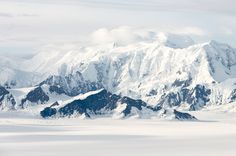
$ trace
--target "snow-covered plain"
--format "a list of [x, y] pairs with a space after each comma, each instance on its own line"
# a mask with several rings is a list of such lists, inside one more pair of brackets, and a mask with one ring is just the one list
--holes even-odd
[[146, 155], [153, 156], [163, 155], [167, 156], [171, 155], [180, 156], [190, 155], [193, 156], [197, 155], [220, 156], [225, 155], [234, 156], [236, 151], [235, 145], [236, 143], [236, 112], [227, 113], [216, 111], [210, 111], [204, 110], [191, 113], [201, 120], [184, 122], [176, 121], [166, 121], [155, 119], [150, 120], [136, 119], [117, 120], [113, 119], [97, 119], [93, 120], [71, 119], [43, 119], [34, 117], [23, 112], [17, 112], [13, 117], [12, 112], [0, 112], [0, 155], [3, 156], [50, 156], [81, 155], [88, 156], [92, 155], [101, 156], [142, 156]]

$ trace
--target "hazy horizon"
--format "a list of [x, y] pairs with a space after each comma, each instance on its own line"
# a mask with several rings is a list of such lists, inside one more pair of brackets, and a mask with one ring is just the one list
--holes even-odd
[[137, 33], [140, 29], [142, 34], [150, 31], [159, 32], [169, 32], [191, 36], [197, 42], [203, 42], [214, 39], [220, 42], [227, 43], [236, 48], [235, 36], [236, 30], [236, 2], [232, 0], [219, 1], [209, 0], [178, 0], [174, 1], [168, 0], [142, 0], [138, 1], [130, 0], [110, 0], [56, 0], [38, 0], [34, 1], [30, 0], [10, 0], [6, 1], [0, 0], [0, 50], [0, 54], [6, 53], [15, 55], [30, 54], [34, 53], [36, 49], [44, 45], [54, 43], [86, 42], [90, 42], [91, 36], [102, 29], [107, 31], [107, 35], [112, 35], [111, 31], [125, 27], [129, 27], [129, 36], [120, 36], [124, 38], [132, 38], [133, 32]]

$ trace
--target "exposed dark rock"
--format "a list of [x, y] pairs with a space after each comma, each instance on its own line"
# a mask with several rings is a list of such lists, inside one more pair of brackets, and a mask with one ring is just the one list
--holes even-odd
[[185, 113], [174, 110], [175, 118], [179, 120], [197, 120], [195, 117], [187, 113]]
[[178, 92], [176, 95], [175, 93], [171, 93], [167, 95], [168, 103], [169, 104], [172, 106], [176, 106], [180, 105], [181, 101], [181, 98]]
[[149, 96], [153, 96], [157, 95], [157, 91], [153, 89], [146, 95]]
[[50, 107], [59, 106], [59, 103], [57, 101], [50, 106]]
[[190, 85], [192, 81], [192, 78], [189, 76], [190, 77], [186, 80], [182, 80], [176, 79], [172, 85], [172, 87], [186, 87]]
[[9, 104], [11, 104], [7, 106], [10, 107], [7, 109], [15, 109], [16, 102], [14, 97], [13, 96], [5, 87], [1, 86], [0, 87], [0, 106], [3, 110], [4, 105], [3, 101], [5, 98], [5, 101], [4, 102]]
[[103, 88], [103, 86], [98, 82], [91, 82], [87, 80], [85, 80], [80, 72], [76, 72], [74, 75], [70, 74], [66, 76], [52, 76], [47, 79], [39, 84], [40, 86], [44, 84], [51, 86], [51, 91], [54, 91], [60, 93], [64, 93], [69, 96], [74, 96], [91, 91], [94, 91]]
[[131, 113], [132, 106], [134, 108], [136, 108], [139, 110], [142, 110], [143, 107], [147, 107], [147, 104], [141, 100], [135, 100], [128, 97], [122, 97], [119, 101], [119, 102], [124, 103], [128, 104], [127, 105], [126, 108], [123, 112], [125, 116], [126, 116]]
[[[131, 115], [131, 110], [134, 108], [140, 111], [144, 109], [148, 110], [152, 112], [156, 112], [162, 109], [160, 106], [152, 107], [148, 105], [143, 101], [141, 100], [137, 100], [127, 97], [122, 97], [118, 95], [114, 94], [112, 94], [106, 90], [102, 90], [98, 92], [98, 93], [90, 95], [87, 97], [88, 98], [75, 100], [70, 103], [69, 103], [62, 107], [54, 108], [54, 104], [49, 107], [46, 108], [40, 113], [42, 117], [46, 118], [55, 116], [57, 114], [61, 117], [69, 117], [75, 115], [73, 114], [78, 114], [82, 115], [83, 113], [87, 118], [91, 117], [91, 115], [102, 115], [111, 114], [118, 106], [118, 104], [126, 104], [124, 110], [120, 113], [124, 113], [124, 117]], [[176, 118], [178, 119], [185, 120], [192, 119], [194, 118], [186, 113], [181, 114], [180, 112], [175, 112]]]
[[52, 94], [54, 92], [60, 95], [61, 94], [65, 94], [65, 92], [63, 88], [59, 86], [51, 86], [50, 85], [49, 90]]
[[197, 110], [201, 108], [207, 104], [208, 101], [209, 103], [209, 95], [211, 94], [211, 90], [206, 88], [204, 85], [197, 85], [192, 89], [190, 89], [183, 87], [177, 92], [171, 92], [167, 94], [164, 94], [161, 99], [158, 103], [159, 106], [167, 105], [170, 107], [176, 106], [180, 106], [183, 103], [188, 103], [190, 106], [190, 110]]
[[234, 89], [231, 93], [229, 99], [230, 97], [230, 103], [235, 101], [236, 99], [236, 89]]
[[42, 104], [47, 102], [48, 100], [49, 102], [49, 97], [43, 90], [40, 86], [31, 91], [26, 95], [26, 98], [22, 99], [21, 104], [21, 105], [24, 109], [24, 103], [27, 101], [29, 101], [33, 103], [38, 103]]
[[120, 96], [113, 94], [110, 93], [105, 90], [102, 90], [102, 91], [96, 94], [91, 95], [86, 98], [87, 99], [81, 100], [76, 100], [59, 109], [58, 111], [60, 115], [65, 116], [70, 116], [74, 114], [74, 112], [76, 112], [80, 114], [85, 114], [89, 116], [88, 114], [90, 114], [87, 112], [91, 112], [95, 114], [101, 114], [101, 110], [107, 111], [112, 110], [116, 108], [116, 103], [120, 98]]
[[4, 88], [6, 87], [0, 86], [0, 96], [3, 96], [10, 93], [9, 92], [7, 89]]
[[46, 107], [43, 111], [40, 112], [40, 115], [44, 118], [52, 117], [53, 116], [57, 113], [57, 110], [54, 108], [50, 107]]
[[206, 105], [207, 102], [209, 102], [209, 97], [207, 97], [211, 94], [211, 90], [206, 88], [204, 85], [197, 85], [194, 89], [191, 95], [192, 96], [188, 98], [191, 100], [188, 100], [190, 105], [191, 105], [190, 110], [198, 110], [202, 107]]
[[102, 115], [103, 113], [110, 112], [116, 108], [117, 108], [117, 103], [126, 103], [127, 105], [125, 109], [122, 113], [126, 116], [126, 115], [130, 114], [132, 108], [137, 108], [138, 110], [142, 110], [143, 106], [144, 107], [153, 111], [157, 111], [161, 109], [157, 108], [153, 108], [149, 106], [147, 106], [147, 104], [141, 100], [135, 100], [128, 97], [122, 97], [118, 95], [112, 94], [111, 93], [106, 91], [107, 90], [103, 90], [99, 92], [100, 93], [89, 95], [86, 99], [82, 100], [75, 100], [61, 108], [58, 109], [58, 113], [62, 116], [70, 116], [74, 114], [75, 112], [81, 114], [85, 114], [89, 118], [91, 113], [97, 115]]

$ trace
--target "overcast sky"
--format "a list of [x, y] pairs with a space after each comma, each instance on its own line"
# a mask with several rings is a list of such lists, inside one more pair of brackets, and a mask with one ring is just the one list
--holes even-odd
[[236, 4], [235, 0], [0, 0], [0, 53], [13, 53], [18, 54], [34, 52], [40, 46], [51, 43], [56, 43], [75, 42], [89, 40], [91, 35], [102, 29], [111, 34], [110, 31], [128, 27], [125, 32], [129, 31], [150, 30], [169, 32], [188, 35], [195, 39], [197, 42], [201, 42], [213, 39], [219, 41], [224, 42], [236, 47]]

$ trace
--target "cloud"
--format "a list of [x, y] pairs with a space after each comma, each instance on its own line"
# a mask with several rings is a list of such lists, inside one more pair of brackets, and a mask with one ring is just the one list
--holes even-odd
[[176, 30], [173, 31], [173, 33], [187, 35], [203, 36], [205, 36], [207, 35], [207, 32], [201, 28], [197, 27], [183, 27], [185, 28], [180, 28]]
[[12, 14], [3, 12], [0, 12], [0, 17], [5, 17], [9, 18], [14, 17]]
[[120, 45], [123, 45], [135, 42], [144, 41], [148, 41], [152, 40], [155, 37], [156, 33], [148, 30], [137, 29], [126, 26], [115, 28], [110, 30], [106, 28], [99, 29], [92, 33], [90, 37], [91, 42], [97, 44], [101, 44], [105, 43], [114, 42]]
[[131, 0], [36, 0], [32, 1], [24, 0], [18, 1], [20, 0], [12, 0], [14, 1], [28, 3], [54, 4], [73, 5], [88, 6], [86, 7], [101, 8], [122, 9], [133, 10], [154, 11], [198, 11], [211, 12], [227, 14], [236, 14], [236, 4], [235, 0], [228, 0], [220, 1], [220, 0], [216, 2], [216, 0], [141, 0], [137, 1]]
[[35, 14], [21, 13], [22, 14], [18, 14], [15, 16], [22, 17], [38, 17], [40, 15]]
[[231, 29], [224, 27], [222, 28], [221, 29], [222, 33], [225, 35], [234, 35], [234, 31]]
[[14, 13], [16, 14], [4, 12], [0, 12], [0, 17], [12, 18], [17, 17], [36, 17], [40, 15], [35, 14], [21, 13], [20, 14]]
[[191, 37], [196, 36], [205, 36], [207, 33], [205, 31], [200, 28], [196, 27], [185, 27], [177, 29], [167, 29], [163, 30], [159, 29], [152, 29], [136, 28], [125, 26], [121, 26], [123, 27], [114, 28], [112, 29], [102, 28], [95, 31], [90, 35], [89, 41], [90, 41], [94, 44], [117, 43], [115, 44], [120, 45], [126, 45], [131, 43], [142, 42], [152, 42], [157, 40], [161, 42], [162, 42], [163, 37], [163, 35], [165, 39], [167, 36], [167, 38], [172, 40], [173, 38], [177, 40], [178, 39], [184, 40], [185, 39], [191, 40], [191, 42], [193, 42], [191, 38]]

